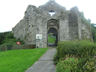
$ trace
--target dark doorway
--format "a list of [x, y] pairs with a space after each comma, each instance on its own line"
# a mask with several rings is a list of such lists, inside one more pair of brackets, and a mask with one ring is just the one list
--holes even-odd
[[47, 26], [47, 42], [48, 46], [57, 46], [58, 40], [58, 36], [59, 24], [59, 20], [54, 19], [50, 19], [49, 21], [48, 19]]
[[54, 28], [50, 28], [48, 31], [48, 46], [57, 46], [58, 40], [58, 33], [56, 29]]

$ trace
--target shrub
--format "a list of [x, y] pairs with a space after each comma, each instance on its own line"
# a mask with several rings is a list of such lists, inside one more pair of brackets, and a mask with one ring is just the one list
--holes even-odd
[[16, 42], [19, 41], [22, 43], [20, 44], [24, 44], [24, 42], [18, 39], [14, 38], [14, 36], [12, 32], [7, 32], [3, 33], [0, 33], [0, 45], [16, 45]]
[[96, 59], [95, 58], [91, 58], [87, 61], [86, 61], [85, 65], [83, 67], [84, 72], [96, 72]]
[[[95, 55], [96, 57], [96, 44], [92, 43], [94, 42], [86, 41], [66, 41], [64, 42], [59, 42], [58, 45], [57, 49], [57, 53], [54, 59], [56, 64], [57, 64], [57, 72], [95, 72], [96, 70], [96, 60], [92, 58], [94, 58]], [[77, 57], [78, 59], [78, 64], [74, 63], [72, 66], [71, 63], [69, 67], [69, 63], [71, 62], [69, 59], [68, 65], [65, 64], [66, 60], [66, 56], [70, 58], [74, 57], [74, 62]], [[74, 64], [76, 64], [76, 69], [74, 70]], [[58, 61], [61, 59], [64, 59], [62, 61]], [[72, 67], [73, 69], [71, 69]]]
[[57, 49], [57, 56], [60, 58], [62, 58], [66, 56], [67, 55], [73, 55], [77, 57], [85, 57], [94, 56], [95, 54], [96, 49], [96, 45], [94, 43], [87, 41], [67, 41], [65, 42], [59, 42]]
[[67, 58], [64, 60], [60, 60], [56, 67], [56, 72], [80, 72], [80, 69], [79, 71], [77, 70], [78, 68], [77, 69], [78, 59], [74, 58], [70, 57], [72, 58]]

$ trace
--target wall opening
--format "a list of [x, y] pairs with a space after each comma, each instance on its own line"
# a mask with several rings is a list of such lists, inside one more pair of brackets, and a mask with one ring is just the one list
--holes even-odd
[[49, 21], [48, 19], [47, 28], [47, 42], [48, 46], [57, 46], [58, 40], [58, 33], [59, 25], [59, 21], [55, 19], [50, 19]]
[[56, 29], [54, 28], [50, 28], [48, 31], [48, 46], [57, 46], [58, 40], [58, 34]]
[[50, 16], [52, 16], [57, 13], [53, 10], [50, 10], [49, 12]]

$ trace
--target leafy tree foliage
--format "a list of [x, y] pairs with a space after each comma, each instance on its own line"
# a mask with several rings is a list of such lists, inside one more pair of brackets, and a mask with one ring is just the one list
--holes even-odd
[[12, 33], [10, 32], [3, 32], [5, 33], [0, 33], [0, 44], [2, 44], [5, 39], [7, 34]]
[[18, 40], [15, 38], [14, 37], [13, 33], [11, 31], [9, 32], [0, 33], [0, 45], [15, 45], [17, 41], [19, 41], [23, 44], [24, 44], [24, 42], [18, 39]]
[[91, 20], [90, 19], [86, 19], [83, 12], [80, 12], [81, 21], [86, 24], [90, 25], [91, 24]]
[[93, 39], [94, 42], [96, 42], [96, 27], [95, 26], [96, 24], [91, 24], [91, 28]]

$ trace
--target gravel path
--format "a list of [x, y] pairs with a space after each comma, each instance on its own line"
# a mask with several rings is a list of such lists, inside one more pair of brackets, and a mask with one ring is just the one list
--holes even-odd
[[53, 62], [54, 55], [56, 54], [56, 48], [50, 48], [37, 62], [31, 67], [27, 70], [24, 72], [56, 72], [55, 66]]

